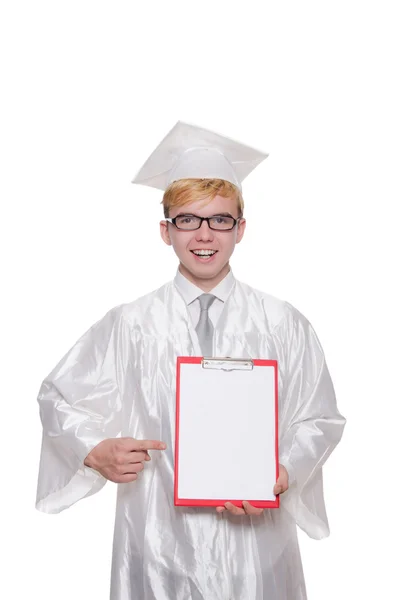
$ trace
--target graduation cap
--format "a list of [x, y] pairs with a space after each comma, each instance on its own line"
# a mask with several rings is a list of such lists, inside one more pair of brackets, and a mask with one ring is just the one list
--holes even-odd
[[209, 130], [178, 121], [153, 152], [146, 161], [133, 180], [132, 182], [165, 190], [174, 181], [187, 178], [216, 179], [223, 179], [232, 183], [241, 190], [241, 183], [246, 176], [269, 155]]

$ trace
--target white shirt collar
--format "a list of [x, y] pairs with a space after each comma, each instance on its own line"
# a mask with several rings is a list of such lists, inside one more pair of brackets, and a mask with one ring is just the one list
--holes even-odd
[[[201, 295], [205, 292], [191, 282], [182, 274], [178, 268], [176, 275], [174, 279], [174, 283], [180, 292], [186, 304], [189, 305]], [[222, 302], [226, 301], [235, 283], [235, 279], [231, 270], [229, 270], [228, 274], [224, 277], [222, 281], [209, 292], [214, 295]]]

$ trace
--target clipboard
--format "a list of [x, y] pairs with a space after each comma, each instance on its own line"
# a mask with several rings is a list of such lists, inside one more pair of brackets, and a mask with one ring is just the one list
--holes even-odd
[[242, 508], [242, 501], [247, 500], [254, 506], [264, 508], [279, 508], [279, 497], [273, 495], [273, 488], [279, 475], [278, 448], [278, 366], [276, 360], [191, 357], [177, 357], [174, 502], [174, 506], [220, 506], [229, 501]]

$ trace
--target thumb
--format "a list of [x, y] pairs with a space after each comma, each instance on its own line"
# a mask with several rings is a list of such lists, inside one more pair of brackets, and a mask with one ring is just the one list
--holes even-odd
[[277, 495], [281, 493], [281, 489], [282, 489], [280, 484], [276, 483], [273, 490], [275, 496], [276, 495]]

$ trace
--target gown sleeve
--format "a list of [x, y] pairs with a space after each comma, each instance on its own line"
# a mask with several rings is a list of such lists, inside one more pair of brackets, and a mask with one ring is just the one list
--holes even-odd
[[120, 422], [121, 401], [118, 386], [118, 375], [117, 370], [120, 366], [120, 340], [122, 323], [119, 310], [113, 308], [105, 317], [90, 328], [77, 342], [42, 383], [38, 397], [43, 430], [36, 503], [36, 509], [49, 513], [57, 513], [67, 508], [79, 500], [97, 492], [105, 485], [106, 479], [98, 472], [84, 465], [84, 459], [93, 448], [104, 439], [117, 436], [121, 429]]
[[280, 497], [282, 507], [290, 513], [299, 527], [315, 540], [329, 536], [329, 529], [324, 500], [323, 488], [322, 467], [342, 436], [345, 420], [338, 410], [333, 386], [320, 343], [311, 325], [304, 316], [288, 304], [288, 315], [280, 334], [280, 341], [281, 350], [284, 355], [283, 366], [283, 385], [280, 421], [279, 462], [285, 466], [289, 474], [290, 488]]

